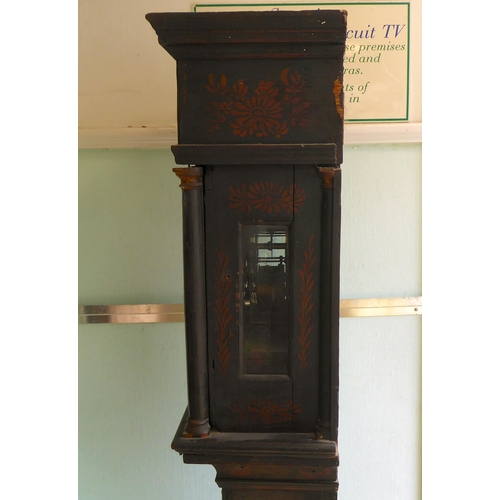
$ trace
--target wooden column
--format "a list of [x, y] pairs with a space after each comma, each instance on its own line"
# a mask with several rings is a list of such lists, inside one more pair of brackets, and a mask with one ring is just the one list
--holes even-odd
[[331, 375], [331, 425], [332, 431], [330, 439], [334, 441], [338, 441], [339, 395], [339, 340], [340, 300], [340, 249], [341, 227], [341, 169], [336, 165], [333, 181], [333, 230], [331, 255], [332, 267], [331, 281], [332, 285], [331, 310], [331, 319], [332, 325], [331, 334], [332, 338], [331, 353], [331, 364], [332, 368]]
[[184, 282], [185, 321], [187, 362], [188, 402], [188, 414], [183, 436], [187, 438], [206, 437], [210, 434], [209, 415], [206, 317], [205, 294], [205, 257], [203, 191], [203, 167], [188, 167], [186, 168], [173, 168], [174, 173], [181, 179], [183, 216]]
[[320, 322], [319, 399], [319, 417], [316, 431], [318, 439], [336, 440], [338, 432], [338, 369], [332, 367], [337, 366], [339, 351], [338, 347], [339, 339], [339, 282], [340, 238], [340, 168], [333, 167], [318, 167], [318, 172], [322, 179], [321, 228], [321, 249], [320, 318]]

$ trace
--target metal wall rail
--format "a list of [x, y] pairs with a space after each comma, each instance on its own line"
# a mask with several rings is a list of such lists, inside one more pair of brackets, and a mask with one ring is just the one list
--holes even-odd
[[[118, 324], [153, 323], [184, 322], [184, 304], [137, 304], [135, 305], [87, 305], [79, 306], [78, 311], [79, 323], [84, 324], [111, 323]], [[369, 317], [415, 315], [422, 315], [422, 297], [405, 297], [401, 298], [380, 298], [358, 299], [348, 299], [340, 301], [340, 317]]]

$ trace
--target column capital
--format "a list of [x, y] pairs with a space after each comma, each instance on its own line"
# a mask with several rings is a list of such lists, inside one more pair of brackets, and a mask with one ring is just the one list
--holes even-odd
[[201, 189], [203, 185], [202, 181], [203, 171], [203, 167], [185, 167], [183, 168], [173, 168], [173, 172], [178, 176], [181, 181], [180, 186], [182, 190], [190, 190]]
[[331, 166], [333, 167], [318, 167], [318, 172], [322, 179], [323, 180], [322, 187], [328, 189], [332, 189], [333, 185], [333, 179], [336, 171], [341, 169], [335, 166]]

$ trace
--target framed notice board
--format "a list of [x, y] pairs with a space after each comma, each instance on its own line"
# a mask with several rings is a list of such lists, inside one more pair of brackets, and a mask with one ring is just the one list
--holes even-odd
[[346, 122], [397, 122], [408, 121], [409, 106], [410, 2], [355, 2], [341, 3], [287, 3], [261, 4], [257, 3], [239, 4], [198, 4], [193, 7], [195, 12], [223, 11], [336, 9], [348, 11], [346, 50], [344, 60], [344, 102]]

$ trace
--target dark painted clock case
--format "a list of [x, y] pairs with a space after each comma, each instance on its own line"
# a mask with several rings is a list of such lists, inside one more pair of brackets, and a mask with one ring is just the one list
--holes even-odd
[[340, 199], [343, 132], [343, 60], [346, 31], [346, 12], [331, 10], [304, 11], [208, 13], [154, 13], [146, 16], [158, 35], [159, 42], [177, 61], [178, 144], [172, 147], [176, 163], [189, 166], [173, 169], [181, 180], [183, 203], [184, 278], [188, 385], [188, 408], [171, 445], [189, 463], [213, 464], [225, 500], [299, 499], [306, 500], [335, 499], [338, 486], [338, 415]]

